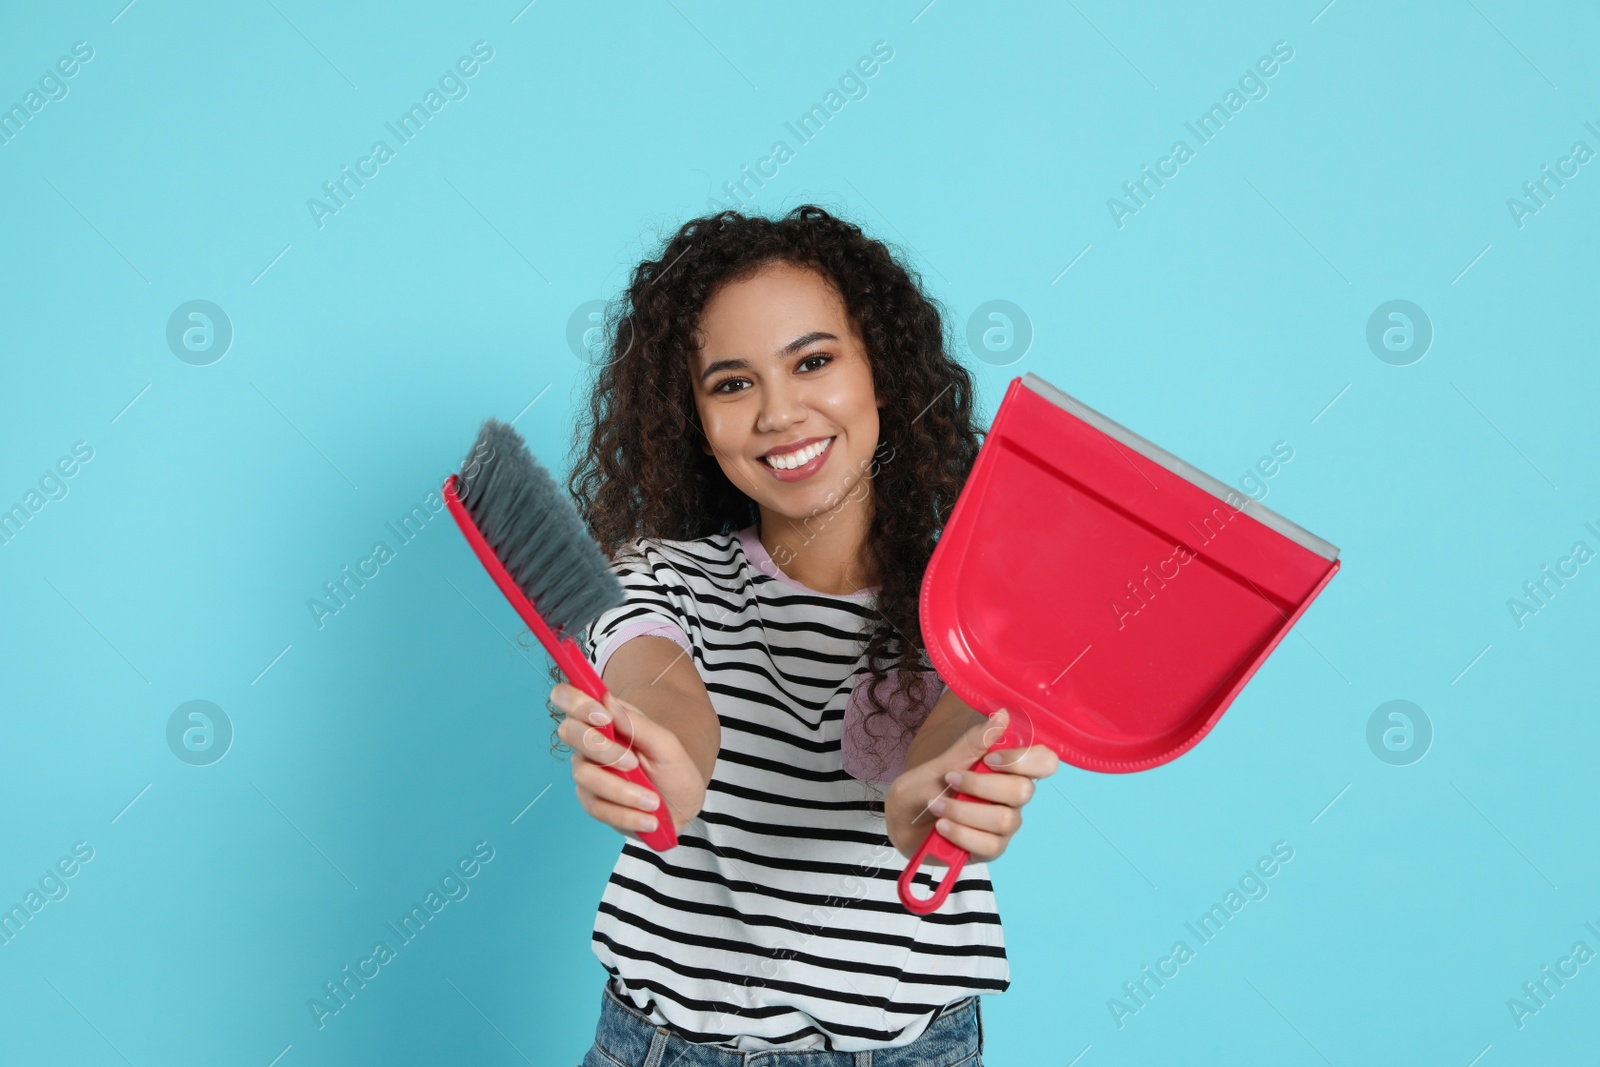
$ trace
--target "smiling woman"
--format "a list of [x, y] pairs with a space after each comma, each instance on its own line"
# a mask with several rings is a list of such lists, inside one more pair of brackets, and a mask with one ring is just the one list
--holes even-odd
[[[986, 862], [998, 857], [1021, 822], [1017, 811], [1057, 760], [1042, 745], [1008, 754], [1008, 769], [975, 786], [986, 803], [942, 799], [948, 772], [972, 765], [988, 721], [945, 691], [924, 653], [917, 602], [931, 550], [979, 451], [970, 377], [948, 350], [940, 312], [888, 250], [852, 224], [808, 204], [778, 221], [726, 212], [686, 223], [655, 258], [641, 263], [608, 322], [610, 357], [599, 368], [569, 484], [589, 531], [609, 555], [627, 596], [586, 630], [582, 648], [611, 691], [604, 708], [565, 683], [552, 687], [560, 740], [571, 747], [574, 788], [587, 814], [628, 836], [600, 902], [591, 944], [608, 977], [589, 1066], [726, 1063], [728, 1051], [818, 1050], [814, 1067], [860, 1063], [852, 1054], [906, 1047], [906, 1062], [981, 1067], [981, 994], [1006, 990], [1010, 971]], [[935, 916], [919, 917], [898, 902], [899, 866], [935, 821], [975, 857]], [[671, 818], [680, 844], [658, 854], [633, 838]], [[641, 766], [660, 788], [663, 806], [605, 768]], [[617, 743], [591, 728], [613, 721]], [[903, 452], [919, 462], [878, 462]]]
[[[687, 540], [754, 526], [769, 554], [788, 536], [803, 546], [783, 566], [837, 591], [847, 578], [879, 586], [863, 652], [879, 683], [895, 668], [915, 674], [927, 671], [918, 612], [921, 581], [938, 532], [953, 507], [981, 444], [970, 374], [951, 351], [940, 309], [884, 245], [818, 207], [805, 204], [778, 221], [729, 211], [687, 221], [653, 259], [639, 263], [627, 289], [606, 315], [610, 358], [602, 361], [575, 431], [570, 489], [595, 541], [612, 556], [639, 537]], [[825, 460], [826, 474], [785, 484], [760, 457], [772, 448], [844, 429], [852, 462]], [[812, 535], [824, 515], [830, 528], [848, 525], [860, 542], [853, 567], [841, 549], [849, 537]], [[879, 463], [860, 487], [859, 461], [873, 457], [879, 441], [886, 453], [919, 457], [917, 463]], [[830, 490], [856, 498], [860, 505], [850, 511], [827, 509]], [[889, 704], [873, 698], [874, 712], [886, 715]], [[767, 307], [775, 319], [761, 325]]]
[[755, 502], [761, 513], [760, 538], [769, 555], [817, 518], [831, 519], [791, 562], [787, 572], [804, 585], [840, 596], [877, 583], [877, 575], [857, 573], [869, 517], [865, 507], [847, 505], [879, 446], [879, 403], [865, 346], [835, 286], [814, 270], [780, 262], [766, 265], [744, 279], [726, 283], [707, 303], [700, 321], [699, 346], [691, 356], [697, 410], [703, 430], [702, 451], [715, 457], [723, 474]]

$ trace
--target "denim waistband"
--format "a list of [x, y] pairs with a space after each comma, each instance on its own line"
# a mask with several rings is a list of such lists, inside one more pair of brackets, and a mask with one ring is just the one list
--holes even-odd
[[821, 1050], [776, 1050], [741, 1052], [718, 1046], [692, 1043], [670, 1028], [656, 1025], [615, 994], [607, 983], [603, 990], [596, 1044], [613, 1059], [628, 1067], [973, 1067], [983, 1046], [981, 1014], [977, 995], [946, 1005], [917, 1039], [906, 1045], [852, 1053]]

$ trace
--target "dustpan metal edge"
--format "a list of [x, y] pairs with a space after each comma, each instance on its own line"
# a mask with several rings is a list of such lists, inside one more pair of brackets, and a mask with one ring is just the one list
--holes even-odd
[[[1142, 455], [1226, 502], [1230, 496], [1240, 496], [1231, 487], [1117, 422], [1031, 372], [1026, 372], [1021, 379], [1029, 389]], [[1340, 549], [1247, 495], [1242, 495], [1245, 503], [1239, 512], [1249, 515], [1305, 548], [1328, 560], [1336, 560]]]

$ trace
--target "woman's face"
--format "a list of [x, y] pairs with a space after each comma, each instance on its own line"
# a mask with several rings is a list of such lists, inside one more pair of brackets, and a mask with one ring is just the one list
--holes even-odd
[[[690, 358], [692, 387], [706, 438], [702, 450], [714, 455], [728, 479], [762, 507], [800, 521], [839, 506], [845, 499], [860, 500], [871, 489], [870, 466], [878, 443], [879, 413], [868, 355], [840, 296], [829, 281], [814, 271], [781, 263], [767, 266], [748, 278], [723, 285], [706, 304], [698, 325], [701, 348]], [[776, 469], [763, 457], [783, 455], [810, 459], [792, 470]]]

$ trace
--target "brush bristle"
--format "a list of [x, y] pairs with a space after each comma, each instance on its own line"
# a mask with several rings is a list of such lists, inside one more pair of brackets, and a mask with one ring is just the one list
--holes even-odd
[[491, 418], [484, 423], [458, 477], [456, 491], [471, 518], [500, 561], [543, 620], [557, 635], [570, 637], [587, 628], [602, 612], [625, 602], [625, 591], [568, 497], [532, 455], [521, 436], [511, 426]]

